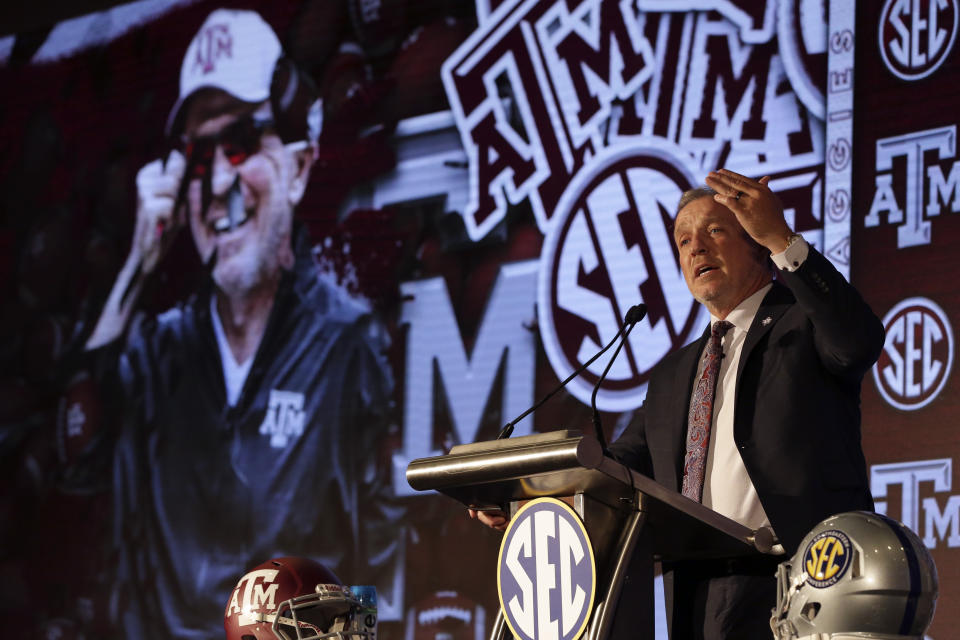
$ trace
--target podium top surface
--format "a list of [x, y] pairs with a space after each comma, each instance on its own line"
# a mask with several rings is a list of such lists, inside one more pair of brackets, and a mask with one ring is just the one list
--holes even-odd
[[416, 490], [436, 490], [462, 502], [472, 508], [501, 508], [506, 502], [544, 496], [570, 495], [587, 491], [599, 499], [605, 498], [615, 504], [620, 497], [631, 498], [632, 492], [622, 482], [597, 470], [604, 460], [602, 449], [595, 439], [583, 437], [579, 432], [565, 430], [540, 434], [454, 446], [447, 455], [415, 460], [407, 468], [407, 482]]
[[407, 468], [407, 482], [418, 491], [435, 490], [457, 500], [470, 508], [503, 509], [510, 502], [548, 496], [560, 497], [583, 493], [612, 507], [626, 512], [638, 510], [648, 513], [648, 526], [660, 559], [748, 555], [766, 549], [768, 531], [755, 532], [670, 489], [606, 456], [595, 438], [570, 429], [534, 435], [455, 446], [447, 455], [415, 460]]

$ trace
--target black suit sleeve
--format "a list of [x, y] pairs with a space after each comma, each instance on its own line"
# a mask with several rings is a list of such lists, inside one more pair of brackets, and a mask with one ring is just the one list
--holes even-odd
[[795, 272], [778, 271], [778, 280], [789, 287], [813, 325], [815, 347], [824, 366], [834, 375], [858, 383], [866, 372], [878, 358], [884, 342], [884, 330], [881, 322], [858, 293], [826, 258], [811, 247], [807, 259]]
[[636, 413], [620, 437], [610, 445], [608, 451], [610, 455], [623, 464], [649, 477], [653, 477], [653, 469], [646, 438], [646, 403]]

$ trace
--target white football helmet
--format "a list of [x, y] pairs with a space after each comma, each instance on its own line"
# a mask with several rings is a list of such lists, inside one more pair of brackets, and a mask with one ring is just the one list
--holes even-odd
[[932, 557], [917, 535], [900, 523], [883, 515], [861, 511], [853, 511], [830, 516], [812, 529], [803, 540], [794, 556], [779, 566], [777, 574], [778, 592], [777, 607], [772, 611], [771, 626], [776, 640], [921, 640], [933, 617], [938, 591], [938, 577]]

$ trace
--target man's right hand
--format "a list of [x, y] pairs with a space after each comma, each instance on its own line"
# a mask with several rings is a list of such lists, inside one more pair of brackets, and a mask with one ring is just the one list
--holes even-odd
[[487, 526], [502, 532], [505, 530], [509, 522], [509, 518], [506, 513], [501, 510], [482, 510], [468, 509], [468, 513], [471, 519], [475, 519]]
[[130, 259], [139, 262], [143, 275], [151, 273], [156, 267], [166, 250], [170, 245], [174, 234], [186, 221], [174, 211], [175, 202], [184, 174], [186, 163], [184, 156], [174, 149], [165, 160], [157, 159], [141, 168], [137, 175], [136, 181], [138, 196], [137, 215], [131, 250]]
[[86, 343], [86, 349], [93, 350], [113, 342], [122, 334], [129, 320], [146, 275], [154, 270], [165, 252], [170, 246], [175, 232], [185, 223], [184, 215], [174, 211], [176, 200], [184, 174], [186, 163], [183, 155], [176, 151], [172, 151], [165, 162], [158, 159], [144, 166], [137, 174], [138, 203], [134, 233], [129, 254], [114, 283], [111, 291], [91, 334]]

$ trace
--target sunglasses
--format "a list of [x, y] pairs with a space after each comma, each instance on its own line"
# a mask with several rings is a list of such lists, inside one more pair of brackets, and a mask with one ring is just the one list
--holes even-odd
[[264, 132], [273, 128], [275, 122], [271, 119], [255, 118], [251, 115], [239, 119], [214, 135], [195, 138], [183, 138], [180, 150], [186, 160], [187, 172], [186, 176], [189, 180], [202, 179], [208, 176], [218, 146], [222, 149], [226, 158], [232, 166], [239, 166], [261, 149], [261, 139]]

